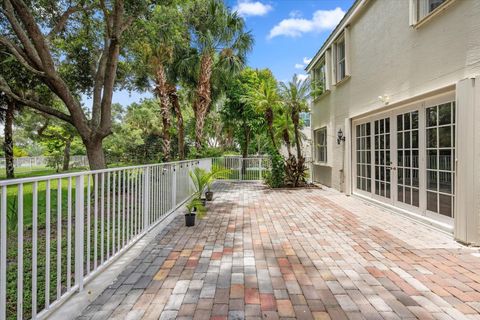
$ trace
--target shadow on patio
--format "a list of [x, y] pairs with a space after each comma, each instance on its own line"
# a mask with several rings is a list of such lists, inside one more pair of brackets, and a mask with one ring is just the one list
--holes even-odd
[[208, 216], [191, 228], [185, 228], [183, 218], [180, 214], [150, 242], [145, 248], [123, 271], [111, 285], [82, 312], [80, 319], [245, 319], [266, 318], [331, 319], [480, 319], [480, 258], [471, 255], [476, 251], [457, 244], [450, 236], [358, 200], [327, 189], [269, 190], [259, 183], [220, 183], [216, 184], [215, 200], [210, 203]]

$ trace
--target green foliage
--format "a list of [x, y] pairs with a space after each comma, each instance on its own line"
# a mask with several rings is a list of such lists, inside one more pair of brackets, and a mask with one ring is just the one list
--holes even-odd
[[15, 158], [20, 157], [27, 157], [28, 155], [27, 151], [20, 147], [14, 145], [13, 152]]
[[229, 175], [230, 171], [221, 166], [214, 166], [210, 172], [204, 169], [197, 167], [190, 171], [189, 174], [194, 186], [195, 190], [194, 197], [200, 199], [205, 191], [205, 190], [210, 188], [211, 184], [218, 178], [223, 178]]
[[265, 183], [273, 188], [278, 188], [284, 186], [285, 178], [285, 161], [282, 155], [276, 150], [270, 148], [269, 153], [272, 167], [270, 172], [265, 172]]
[[113, 126], [113, 134], [105, 140], [105, 147], [106, 153], [110, 162], [139, 163], [148, 163], [157, 161], [160, 157], [161, 143], [160, 139], [161, 129], [161, 122], [158, 102], [154, 99], [145, 99], [138, 103], [133, 103], [125, 109], [118, 107], [114, 114], [116, 119]]
[[202, 202], [199, 198], [194, 197], [186, 204], [187, 210], [188, 208], [188, 213], [195, 212], [197, 217], [200, 219], [202, 219], [206, 213], [207, 212], [207, 208], [204, 206]]
[[240, 145], [243, 156], [248, 155], [250, 149], [254, 149], [258, 152], [257, 136], [261, 134], [264, 128], [264, 119], [262, 114], [257, 111], [254, 105], [249, 101], [245, 101], [244, 96], [255, 90], [259, 83], [258, 71], [247, 68], [230, 81], [226, 94], [226, 101], [220, 112], [222, 121], [226, 127], [232, 129], [233, 137]]
[[204, 147], [203, 149], [199, 150], [195, 148], [191, 148], [189, 152], [188, 157], [190, 159], [209, 158], [216, 157], [220, 157], [224, 154], [222, 148], [216, 147], [215, 148], [209, 147]]

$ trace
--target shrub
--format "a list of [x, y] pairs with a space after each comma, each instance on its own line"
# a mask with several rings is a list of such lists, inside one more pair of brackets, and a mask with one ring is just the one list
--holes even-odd
[[272, 164], [271, 172], [265, 172], [265, 183], [273, 188], [278, 188], [284, 186], [285, 174], [285, 162], [283, 156], [276, 150], [270, 150], [269, 153], [271, 160], [271, 166]]

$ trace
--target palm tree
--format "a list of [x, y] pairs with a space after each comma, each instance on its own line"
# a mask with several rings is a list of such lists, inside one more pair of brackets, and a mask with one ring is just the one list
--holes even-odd
[[138, 23], [138, 32], [134, 32], [137, 38], [134, 45], [136, 53], [144, 63], [136, 67], [140, 74], [153, 80], [154, 84], [154, 92], [158, 100], [162, 122], [162, 152], [164, 161], [170, 161], [171, 145], [171, 131], [172, 109], [177, 116], [178, 114], [178, 105], [176, 105], [176, 86], [172, 83], [177, 79], [172, 79], [175, 59], [179, 54], [178, 52], [180, 47], [188, 45], [188, 41], [186, 41], [187, 30], [179, 3], [175, 1], [166, 5], [158, 5], [153, 8], [148, 17]]
[[216, 69], [228, 70], [230, 74], [239, 72], [244, 67], [247, 52], [251, 50], [253, 43], [253, 38], [250, 32], [245, 31], [245, 22], [236, 12], [231, 12], [221, 0], [196, 0], [191, 3], [187, 12], [192, 46], [196, 51], [197, 61], [195, 70], [196, 74], [196, 89], [193, 107], [195, 118], [195, 145], [197, 149], [201, 149], [203, 144], [202, 139], [205, 122], [212, 100], [212, 77]]
[[280, 83], [280, 91], [284, 105], [289, 110], [294, 127], [294, 133], [297, 155], [295, 179], [294, 184], [297, 185], [305, 170], [304, 164], [305, 160], [302, 155], [301, 148], [300, 117], [299, 118], [300, 112], [308, 111], [308, 99], [310, 95], [310, 84], [308, 79], [300, 80], [295, 73], [291, 82], [285, 83]]
[[258, 112], [263, 113], [266, 121], [268, 135], [275, 150], [278, 150], [277, 143], [276, 143], [274, 127], [273, 128], [274, 120], [274, 111], [279, 108], [281, 104], [281, 100], [277, 89], [277, 85], [273, 78], [265, 78], [261, 79], [259, 87], [251, 92], [245, 94], [244, 99], [245, 102], [254, 105]]
[[288, 113], [284, 112], [277, 115], [274, 120], [273, 124], [275, 135], [275, 140], [283, 140], [287, 149], [289, 159], [292, 155], [291, 148], [291, 143], [293, 135], [293, 124]]

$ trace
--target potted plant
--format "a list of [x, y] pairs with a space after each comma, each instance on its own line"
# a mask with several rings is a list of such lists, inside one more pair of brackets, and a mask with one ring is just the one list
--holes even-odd
[[203, 218], [204, 213], [205, 214], [206, 210], [205, 206], [202, 204], [201, 200], [195, 197], [193, 197], [186, 206], [187, 208], [187, 212], [185, 215], [185, 224], [188, 228], [195, 225], [195, 221], [197, 214], [199, 219]]
[[209, 174], [208, 178], [206, 182], [206, 189], [205, 196], [207, 201], [212, 201], [213, 199], [213, 191], [211, 191], [211, 186], [216, 179], [221, 178], [227, 178], [230, 171], [231, 170], [227, 169], [217, 166], [214, 166]]
[[209, 172], [204, 169], [197, 167], [196, 167], [189, 173], [195, 190], [194, 194], [194, 198], [197, 198], [204, 205], [206, 204], [206, 200], [202, 198], [205, 189], [207, 186], [209, 178], [210, 180], [209, 173]]
[[210, 189], [210, 185], [207, 186], [207, 191], [205, 193], [205, 197], [207, 201], [212, 201], [213, 199], [213, 193]]
[[[213, 167], [212, 171], [208, 172], [207, 170], [200, 168], [196, 167], [190, 172], [190, 176], [192, 180], [195, 190], [195, 196], [202, 201], [203, 205], [206, 205], [206, 200], [211, 201], [213, 198], [213, 193], [210, 188], [214, 181], [218, 178], [224, 176], [230, 172], [230, 170], [224, 168], [218, 167]], [[205, 191], [206, 199], [202, 197]]]

